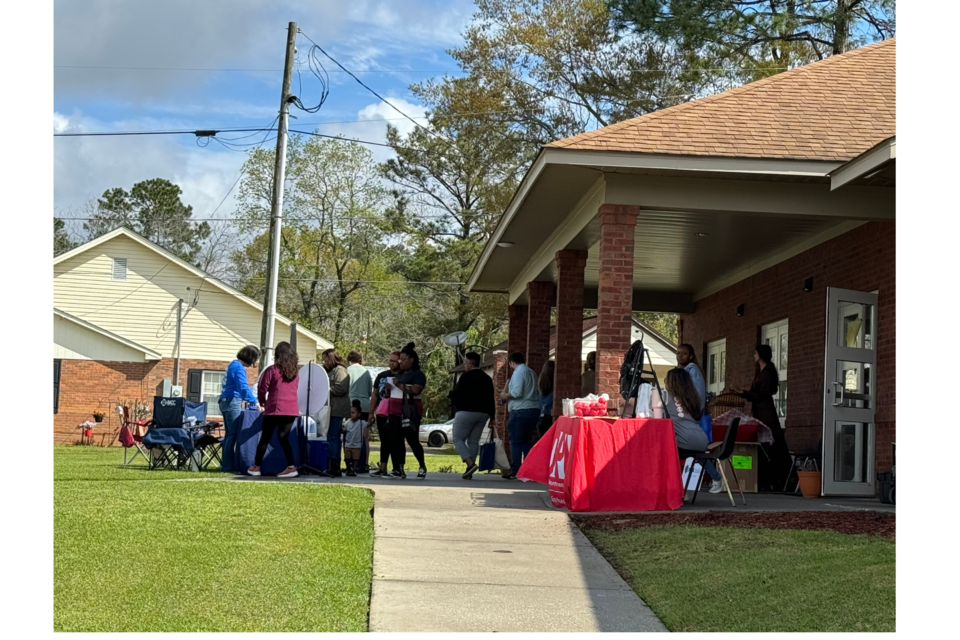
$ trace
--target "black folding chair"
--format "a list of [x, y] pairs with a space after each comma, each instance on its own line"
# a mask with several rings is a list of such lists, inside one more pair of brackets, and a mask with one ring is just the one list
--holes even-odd
[[[707, 452], [693, 456], [694, 465], [698, 463], [702, 466], [708, 461], [713, 462], [723, 478], [726, 483], [725, 475], [721, 463], [726, 462], [732, 474], [745, 507], [746, 505], [745, 498], [734, 468], [730, 459], [734, 449], [740, 418], [734, 418], [728, 427], [720, 448], [712, 452]], [[701, 472], [700, 477], [696, 485], [694, 495], [691, 501], [691, 505], [695, 503], [696, 498], [703, 481], [705, 473]], [[729, 484], [727, 482], [729, 496], [734, 507], [735, 503], [729, 489]], [[689, 484], [692, 473], [688, 476], [686, 485]], [[688, 486], [685, 486], [684, 491], [688, 491]]]
[[222, 449], [224, 437], [215, 435], [221, 424], [214, 422], [209, 422], [203, 428], [203, 432], [196, 435], [194, 444], [200, 455], [198, 465], [200, 470], [206, 470], [213, 466], [219, 469], [222, 458]]

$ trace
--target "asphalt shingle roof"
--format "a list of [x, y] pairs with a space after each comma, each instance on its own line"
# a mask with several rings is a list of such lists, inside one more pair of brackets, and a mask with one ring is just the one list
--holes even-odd
[[850, 160], [896, 133], [896, 39], [887, 40], [791, 70], [718, 94], [658, 111], [548, 144], [547, 148], [557, 148], [667, 154], [840, 161]]

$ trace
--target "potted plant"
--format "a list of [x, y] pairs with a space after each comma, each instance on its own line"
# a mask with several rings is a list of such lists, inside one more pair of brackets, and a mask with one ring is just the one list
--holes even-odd
[[817, 470], [815, 465], [812, 459], [808, 459], [798, 471], [799, 484], [801, 492], [804, 498], [811, 499], [820, 497], [821, 493], [821, 472]]
[[97, 423], [101, 423], [105, 417], [105, 413], [104, 413], [100, 411], [97, 411], [92, 414], [95, 422]]

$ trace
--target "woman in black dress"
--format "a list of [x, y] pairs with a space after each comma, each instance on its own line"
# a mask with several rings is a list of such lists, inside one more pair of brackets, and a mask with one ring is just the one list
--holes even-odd
[[792, 462], [774, 401], [779, 389], [779, 379], [777, 371], [772, 361], [772, 348], [768, 345], [758, 345], [753, 356], [757, 367], [755, 377], [749, 391], [736, 391], [735, 394], [751, 402], [751, 410], [752, 416], [770, 428], [774, 440], [773, 444], [761, 444], [766, 459], [760, 463], [758, 480], [759, 490], [774, 491], [782, 491], [788, 475], [791, 470]]

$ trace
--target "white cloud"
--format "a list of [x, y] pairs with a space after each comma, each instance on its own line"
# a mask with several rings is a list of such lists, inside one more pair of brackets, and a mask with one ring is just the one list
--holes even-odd
[[[185, 141], [186, 136], [55, 137], [54, 150], [54, 203], [57, 210], [79, 212], [86, 201], [100, 196], [106, 189], [117, 187], [128, 189], [138, 181], [161, 177], [181, 186], [184, 202], [193, 206], [196, 217], [207, 217], [218, 205], [239, 174], [245, 154], [223, 150], [214, 143], [203, 149]], [[386, 126], [389, 121], [405, 136], [416, 126], [383, 101], [366, 105], [356, 113], [357, 122], [338, 125], [331, 135], [341, 134], [346, 138], [382, 143], [386, 142]], [[106, 122], [75, 112], [69, 115], [53, 112], [54, 132], [159, 130], [184, 128], [184, 124], [176, 120], [141, 119]], [[388, 97], [389, 101], [408, 116], [419, 117], [425, 114], [424, 106], [396, 97]], [[375, 161], [382, 162], [394, 154], [389, 148], [370, 145]], [[218, 211], [217, 217], [227, 217], [234, 212], [235, 190]], [[328, 133], [327, 127], [319, 127], [319, 133]], [[291, 120], [291, 128], [298, 129], [295, 119]], [[260, 134], [246, 141], [257, 142]]]
[[460, 34], [472, 10], [471, 0], [357, 0], [349, 3], [333, 0], [168, 0], [162, 3], [124, 0], [55, 0], [54, 36], [55, 95], [108, 95], [115, 100], [150, 106], [156, 98], [174, 96], [178, 102], [208, 93], [211, 78], [228, 84], [238, 78], [247, 83], [279, 82], [265, 73], [245, 74], [181, 71], [63, 68], [67, 66], [277, 69], [282, 68], [284, 33], [289, 21], [296, 21], [302, 30], [349, 66], [358, 69], [403, 67], [396, 58], [429, 47], [445, 47], [460, 42]]
[[[117, 187], [128, 189], [138, 181], [161, 177], [181, 186], [184, 202], [193, 206], [196, 217], [206, 217], [215, 209], [237, 177], [245, 155], [218, 149], [214, 144], [206, 148], [192, 147], [179, 136], [119, 136], [115, 137], [78, 137], [54, 138], [54, 203], [57, 210], [78, 215], [87, 199], [99, 197], [106, 189]], [[57, 132], [126, 130], [162, 128], [178, 128], [167, 123], [158, 127], [156, 121], [130, 121], [107, 123], [75, 113], [68, 116], [54, 112], [54, 127]], [[232, 194], [216, 215], [232, 213], [234, 199]]]

